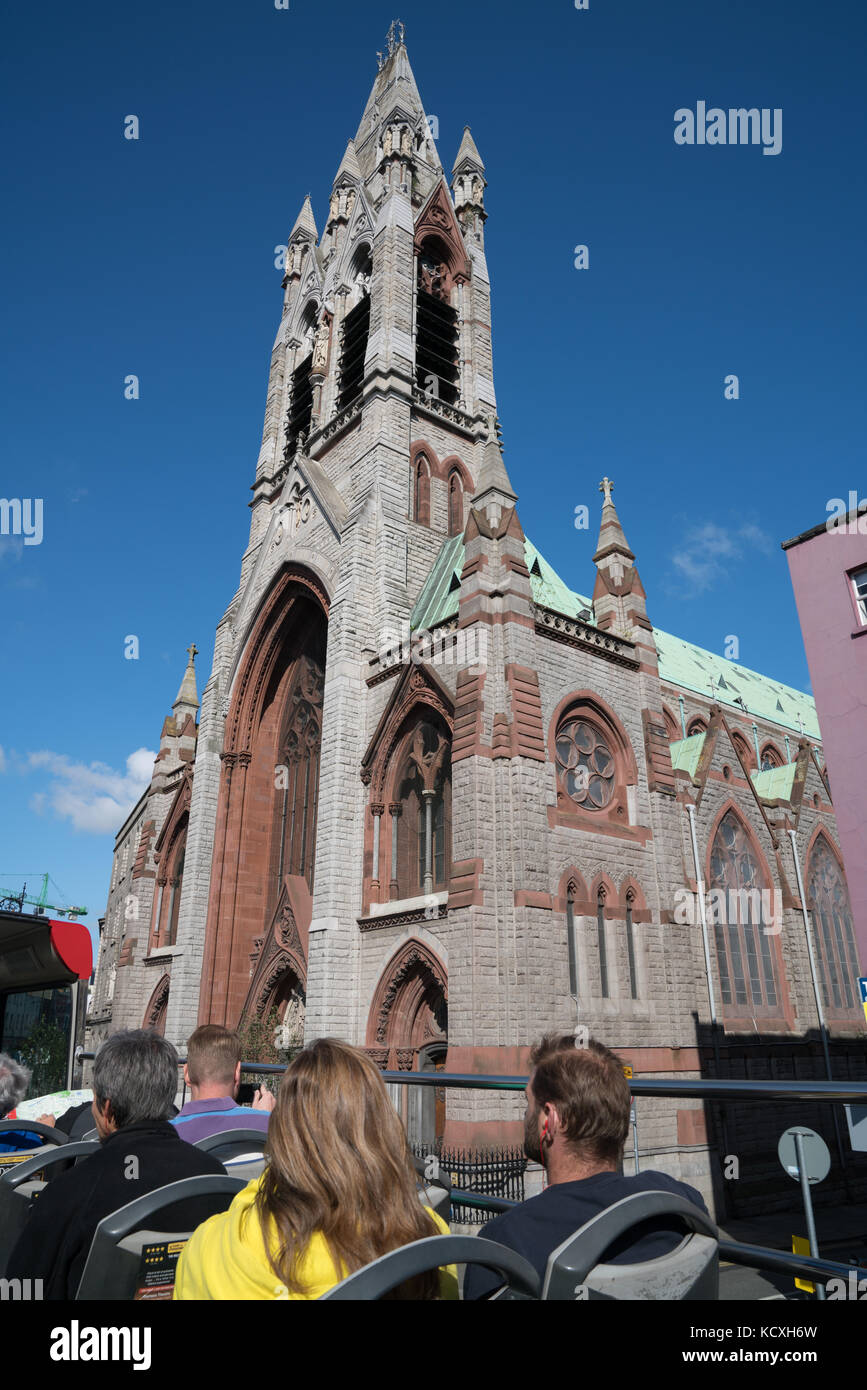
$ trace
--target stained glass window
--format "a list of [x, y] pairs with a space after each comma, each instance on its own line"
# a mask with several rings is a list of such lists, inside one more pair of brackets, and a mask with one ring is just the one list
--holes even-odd
[[571, 720], [561, 726], [556, 739], [557, 760], [565, 790], [572, 800], [586, 810], [601, 810], [610, 803], [614, 792], [615, 764], [611, 751], [599, 731], [592, 725], [582, 720]]
[[710, 889], [723, 890], [712, 898], [711, 912], [714, 928], [723, 1005], [735, 1012], [744, 1008], [750, 1013], [758, 1009], [779, 1009], [778, 990], [770, 936], [764, 929], [763, 917], [770, 919], [768, 882], [755, 854], [744, 825], [733, 811], [728, 811], [720, 823], [712, 847]]
[[810, 855], [808, 874], [808, 899], [825, 1005], [829, 1011], [856, 1008], [855, 981], [859, 973], [852, 918], [846, 883], [838, 861], [824, 838], [819, 836]]

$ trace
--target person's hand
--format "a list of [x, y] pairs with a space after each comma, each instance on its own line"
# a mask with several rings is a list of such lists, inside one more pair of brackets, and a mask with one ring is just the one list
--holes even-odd
[[269, 1113], [272, 1112], [276, 1104], [276, 1097], [269, 1091], [267, 1087], [263, 1084], [255, 1093], [251, 1108]]
[[55, 1127], [55, 1116], [52, 1114], [46, 1113], [38, 1116], [37, 1118], [37, 1122], [51, 1127]]

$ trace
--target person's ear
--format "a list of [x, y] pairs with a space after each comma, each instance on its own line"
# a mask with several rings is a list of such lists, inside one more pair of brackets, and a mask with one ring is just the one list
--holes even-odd
[[187, 1063], [184, 1063], [183, 1072], [183, 1076], [184, 1082], [187, 1087], [191, 1086], [188, 1067]]
[[239, 1060], [236, 1065], [234, 1076], [234, 1086], [238, 1089], [241, 1079], [241, 1061]]

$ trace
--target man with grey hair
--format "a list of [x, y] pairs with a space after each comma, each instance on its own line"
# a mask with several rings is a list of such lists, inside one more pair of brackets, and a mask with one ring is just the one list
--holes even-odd
[[[30, 1070], [7, 1054], [0, 1053], [0, 1119], [5, 1119], [25, 1099], [31, 1075]], [[0, 1131], [0, 1153], [18, 1152], [40, 1146], [43, 1141], [40, 1135], [28, 1130], [22, 1121], [22, 1129]], [[46, 1114], [39, 1116], [39, 1122], [53, 1126], [54, 1116]]]
[[[102, 1149], [55, 1178], [44, 1188], [10, 1257], [6, 1275], [12, 1278], [42, 1279], [45, 1299], [74, 1299], [96, 1227], [103, 1218], [142, 1195], [183, 1178], [226, 1171], [216, 1159], [183, 1141], [169, 1121], [178, 1081], [178, 1058], [174, 1047], [158, 1034], [140, 1029], [111, 1034], [97, 1053], [93, 1070], [93, 1116]], [[156, 1220], [157, 1230], [192, 1230], [212, 1213], [198, 1198], [169, 1207]]]

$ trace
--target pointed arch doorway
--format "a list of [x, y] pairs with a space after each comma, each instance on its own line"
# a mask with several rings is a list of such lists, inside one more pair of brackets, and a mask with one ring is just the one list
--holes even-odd
[[[392, 957], [382, 974], [373, 999], [368, 1024], [367, 1045], [383, 1068], [405, 1071], [438, 1071], [444, 1068], [448, 1044], [448, 988], [445, 968], [431, 947], [417, 938], [410, 938]], [[396, 1085], [389, 1088], [393, 1101], [404, 1121], [410, 1143], [434, 1146], [443, 1136], [446, 1118], [445, 1098], [439, 1087]]]

